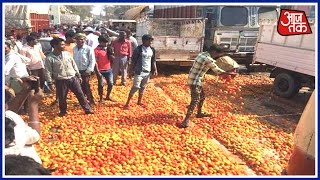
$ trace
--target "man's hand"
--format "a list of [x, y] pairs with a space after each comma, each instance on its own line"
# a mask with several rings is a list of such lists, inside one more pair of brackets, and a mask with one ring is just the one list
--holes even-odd
[[96, 73], [97, 78], [99, 81], [102, 77], [103, 78], [101, 73], [99, 71], [98, 73]]
[[24, 77], [20, 79], [24, 82], [29, 81], [36, 81], [40, 78], [33, 76], [27, 76], [29, 77]]
[[83, 82], [82, 78], [78, 77], [79, 83], [82, 84], [82, 80]]
[[53, 92], [56, 90], [54, 85], [52, 84], [50, 84], [49, 87], [50, 91]]
[[128, 57], [127, 62], [128, 65], [132, 64], [131, 63], [131, 58]]
[[235, 72], [226, 72], [226, 74], [232, 78], [236, 77], [237, 75], [237, 73]]
[[90, 76], [91, 74], [91, 72], [85, 71], [84, 74], [84, 76]]
[[157, 70], [156, 70], [153, 72], [153, 76], [157, 76], [158, 74]]
[[128, 76], [131, 80], [134, 75], [134, 72], [133, 71], [129, 71], [128, 74]]
[[230, 72], [225, 72], [218, 75], [218, 76], [223, 79], [226, 80], [230, 80], [234, 78], [237, 74], [238, 73]]

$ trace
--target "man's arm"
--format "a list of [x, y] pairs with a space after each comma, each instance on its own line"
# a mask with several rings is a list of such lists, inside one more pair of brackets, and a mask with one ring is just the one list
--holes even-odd
[[27, 66], [31, 61], [31, 59], [27, 57], [17, 53], [17, 54], [23, 61]]
[[133, 53], [131, 60], [131, 62], [129, 66], [129, 75], [131, 73], [132, 75], [137, 62], [137, 60], [139, 57], [139, 49], [141, 48], [136, 48]]
[[45, 64], [44, 62], [45, 66], [44, 70], [45, 72], [45, 78], [49, 85], [53, 83], [53, 79], [52, 74], [53, 70], [52, 63], [50, 60], [50, 57], [46, 57], [45, 60]]
[[130, 36], [130, 40], [133, 44], [134, 46], [132, 47], [133, 51], [138, 45], [138, 41], [137, 43], [136, 37], [135, 39], [133, 36]]
[[113, 64], [113, 62], [115, 57], [114, 56], [114, 52], [112, 47], [110, 46], [112, 45], [108, 45], [107, 48], [107, 54], [111, 64], [111, 68]]
[[211, 59], [213, 58], [207, 57], [206, 57], [205, 61], [207, 66], [211, 68], [211, 70], [217, 74], [220, 74], [225, 72], [225, 71], [216, 65], [215, 60]]
[[89, 48], [89, 52], [88, 57], [89, 62], [88, 69], [87, 67], [86, 73], [90, 73], [89, 74], [94, 71], [94, 68], [96, 64], [95, 54], [94, 53], [93, 48]]
[[10, 58], [9, 56], [9, 59], [5, 65], [5, 70], [4, 68], [5, 76], [11, 75], [10, 74], [10, 72], [13, 67], [14, 67], [15, 61], [12, 57]]
[[131, 64], [132, 51], [131, 42], [129, 41], [127, 41], [128, 47], [128, 63]]
[[75, 62], [75, 61], [70, 55], [70, 61], [75, 72], [76, 72], [76, 77], [77, 75], [80, 79], [81, 78], [77, 65]]
[[23, 47], [20, 52], [21, 55], [27, 57], [27, 51], [25, 47]]
[[41, 56], [41, 57], [43, 61], [46, 57], [43, 52], [40, 44], [40, 47], [38, 47], [39, 52]]
[[96, 62], [95, 64], [94, 71], [97, 77], [97, 79], [100, 79], [102, 75], [101, 74], [98, 68], [98, 66], [97, 62], [99, 59], [99, 54], [95, 51], [94, 50], [95, 54]]
[[116, 32], [111, 30], [112, 29], [107, 28], [106, 29], [109, 35], [110, 34], [112, 36], [119, 36], [119, 33]]
[[153, 55], [151, 59], [153, 74], [153, 75], [157, 76], [158, 75], [156, 63], [156, 52], [154, 48], [152, 48], [153, 52]]

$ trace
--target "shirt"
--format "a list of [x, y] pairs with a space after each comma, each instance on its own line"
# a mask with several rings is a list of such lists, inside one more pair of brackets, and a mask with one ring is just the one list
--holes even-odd
[[132, 51], [138, 46], [138, 42], [137, 42], [136, 38], [135, 38], [132, 36], [130, 36], [129, 39], [131, 43]]
[[124, 56], [128, 56], [130, 59], [132, 55], [131, 48], [131, 42], [129, 40], [125, 39], [124, 42], [121, 42], [117, 39], [112, 42], [112, 46], [114, 50], [115, 57]]
[[27, 156], [32, 158], [39, 163], [42, 164], [42, 162], [35, 149], [33, 146], [30, 146], [31, 145], [39, 141], [40, 140], [40, 136], [38, 132], [27, 125], [26, 124], [22, 118], [17, 114], [12, 111], [6, 111], [4, 116], [15, 122], [16, 126], [14, 128], [15, 140], [10, 145], [10, 147], [5, 148], [4, 153], [6, 155], [18, 155]]
[[71, 43], [69, 44], [65, 43], [65, 51], [69, 52], [73, 57], [73, 50], [76, 45], [75, 43]]
[[225, 72], [225, 71], [218, 67], [215, 63], [216, 61], [212, 58], [208, 52], [201, 52], [196, 58], [190, 70], [188, 78], [188, 84], [191, 85], [195, 85], [202, 86], [203, 80], [206, 73], [210, 68], [216, 73], [218, 73]]
[[50, 53], [45, 60], [45, 76], [48, 83], [51, 84], [53, 80], [69, 79], [73, 77], [78, 74], [79, 76], [79, 71], [76, 64], [73, 59], [71, 55], [66, 51], [63, 51], [60, 56], [56, 56], [53, 52]]
[[28, 65], [29, 69], [32, 70], [36, 70], [44, 68], [44, 66], [43, 59], [45, 58], [44, 54], [43, 54], [41, 49], [40, 49], [36, 46], [32, 47], [26, 44], [21, 50], [21, 55], [25, 56], [31, 59], [31, 61]]
[[98, 68], [99, 71], [103, 71], [110, 70], [111, 68], [111, 63], [109, 58], [108, 55], [107, 49], [99, 46], [93, 51], [95, 51], [95, 55]]
[[84, 44], [83, 47], [79, 48], [76, 45], [73, 50], [73, 54], [74, 60], [79, 70], [81, 71], [85, 70], [88, 73], [90, 73], [94, 71], [94, 69], [96, 62], [95, 58], [94, 49], [93, 49], [89, 46]]
[[87, 42], [86, 40], [87, 45], [93, 48], [94, 49], [99, 45], [98, 38], [98, 36], [92, 33], [90, 33], [90, 34], [86, 36]]
[[153, 51], [152, 50], [150, 47], [146, 47], [142, 46], [142, 72], [147, 73], [151, 72], [151, 59], [153, 55]]
[[18, 52], [19, 54], [22, 48], [23, 47], [22, 42], [21, 42], [17, 40], [16, 42], [16, 46], [19, 52]]
[[5, 82], [8, 83], [9, 79], [12, 78], [19, 78], [28, 77], [29, 75], [27, 71], [27, 68], [26, 63], [30, 62], [31, 60], [25, 57], [23, 59], [21, 54], [20, 56], [17, 52], [12, 51], [6, 55], [5, 56], [5, 65], [4, 69], [5, 75]]

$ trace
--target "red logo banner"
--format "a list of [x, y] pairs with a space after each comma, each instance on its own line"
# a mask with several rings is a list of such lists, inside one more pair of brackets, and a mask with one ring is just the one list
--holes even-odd
[[296, 35], [307, 34], [311, 34], [312, 32], [308, 21], [306, 15], [304, 11], [292, 10], [285, 9], [281, 9], [281, 11], [278, 23], [277, 29], [279, 34], [283, 36]]

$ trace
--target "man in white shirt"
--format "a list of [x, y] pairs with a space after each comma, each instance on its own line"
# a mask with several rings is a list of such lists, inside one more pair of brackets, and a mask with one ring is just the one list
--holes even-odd
[[23, 46], [21, 42], [20, 41], [16, 41], [16, 38], [12, 35], [11, 35], [8, 37], [11, 42], [11, 44], [14, 46], [12, 48], [15, 52], [20, 53], [20, 49], [21, 50]]
[[45, 79], [44, 74], [44, 64], [43, 60], [45, 59], [45, 56], [40, 48], [36, 46], [37, 41], [35, 37], [30, 35], [26, 37], [27, 43], [22, 49], [20, 53], [21, 53], [21, 55], [25, 56], [31, 59], [31, 60], [28, 65], [28, 67], [30, 70], [32, 75], [36, 76], [40, 78], [40, 88], [42, 89], [44, 86]]
[[139, 91], [138, 102], [136, 103], [140, 106], [144, 106], [143, 102], [142, 104], [142, 99], [144, 91], [151, 75], [157, 76], [158, 75], [156, 63], [156, 52], [155, 50], [151, 45], [152, 40], [153, 42], [153, 38], [150, 34], [146, 34], [142, 36], [142, 45], [138, 46], [134, 51], [132, 57], [132, 63], [130, 64], [129, 71], [129, 76], [134, 76], [133, 84], [131, 89], [129, 93], [127, 101], [124, 107], [125, 109], [129, 109], [129, 105], [130, 101], [135, 93], [135, 92]]
[[92, 32], [94, 32], [93, 28], [89, 27], [88, 26], [85, 30], [84, 28], [84, 31], [86, 35], [86, 44], [94, 49], [99, 45], [98, 38], [99, 37]]
[[[28, 104], [29, 108], [29, 114], [30, 126], [40, 132], [39, 118], [38, 113], [38, 104], [41, 99], [42, 95], [42, 91], [39, 87], [39, 80], [35, 77], [29, 75], [26, 68], [26, 63], [30, 62], [31, 60], [16, 53], [11, 49], [11, 45], [9, 42], [5, 42], [5, 64], [4, 71], [5, 69], [6, 86], [6, 90], [13, 89], [13, 93], [15, 97], [10, 101], [8, 101], [8, 107], [7, 109], [12, 111], [18, 113], [25, 101], [29, 98]], [[7, 96], [5, 100], [8, 100]]]
[[22, 89], [23, 88], [15, 84], [16, 79], [20, 78], [18, 79], [24, 78], [29, 76], [26, 64], [30, 62], [31, 61], [30, 59], [26, 57], [22, 58], [23, 56], [20, 55], [13, 50], [12, 49], [12, 45], [9, 41], [5, 42], [5, 65], [4, 69], [5, 75], [5, 84], [9, 86], [15, 90], [15, 93], [19, 93]]

